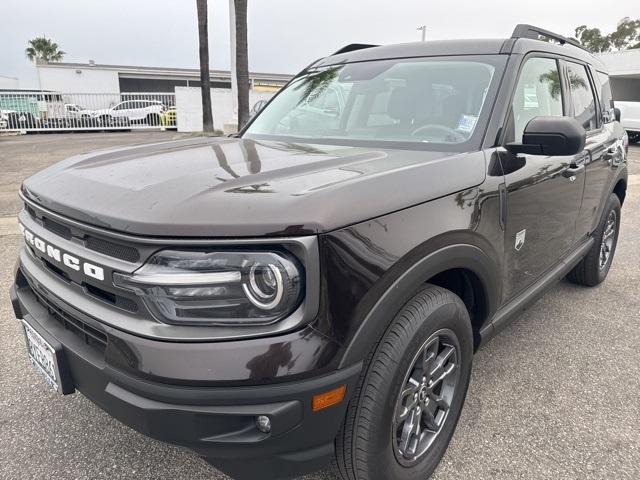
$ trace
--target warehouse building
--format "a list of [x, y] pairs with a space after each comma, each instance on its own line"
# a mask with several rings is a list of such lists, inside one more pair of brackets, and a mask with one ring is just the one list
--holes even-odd
[[633, 49], [601, 54], [599, 56], [603, 62], [607, 65], [609, 71], [614, 98], [619, 101], [629, 101], [640, 102], [640, 49]]
[[[41, 89], [65, 93], [84, 93], [159, 92], [169, 93], [174, 91], [175, 87], [200, 87], [200, 70], [194, 69], [153, 67], [97, 64], [91, 60], [88, 64], [78, 63], [44, 63], [40, 62], [36, 65]], [[256, 73], [250, 73], [251, 88], [256, 91], [267, 92], [276, 92], [293, 76], [284, 74]], [[219, 70], [211, 70], [211, 88], [231, 89], [231, 75], [229, 71]]]

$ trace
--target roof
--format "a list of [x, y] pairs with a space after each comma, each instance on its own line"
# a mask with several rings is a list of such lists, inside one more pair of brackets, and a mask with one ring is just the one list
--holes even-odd
[[[153, 75], [172, 76], [199, 76], [201, 70], [193, 68], [157, 67], [108, 64], [78, 63], [62, 62], [37, 62], [37, 68], [85, 69], [108, 70], [116, 71], [122, 74], [145, 76]], [[294, 75], [277, 73], [250, 72], [250, 79], [268, 80], [286, 82], [291, 79]], [[211, 77], [221, 77], [226, 78], [231, 76], [230, 70], [219, 70], [211, 69], [210, 72]]]
[[516, 39], [472, 39], [417, 42], [382, 46], [364, 48], [328, 56], [316, 62], [313, 66], [322, 66], [363, 61], [402, 58], [440, 56], [465, 55], [525, 54], [532, 51], [547, 52], [567, 56], [590, 63], [599, 68], [606, 69], [604, 63], [599, 59], [585, 50], [568, 43], [564, 45], [526, 38]]

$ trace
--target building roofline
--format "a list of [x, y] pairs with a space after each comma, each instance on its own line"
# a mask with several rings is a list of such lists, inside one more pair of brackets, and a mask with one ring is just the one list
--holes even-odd
[[[110, 70], [114, 70], [121, 73], [140, 74], [151, 73], [169, 75], [191, 75], [195, 74], [199, 75], [200, 70], [196, 68], [159, 67], [107, 64], [98, 64], [67, 62], [53, 62], [49, 63], [42, 63], [36, 64], [37, 68], [85, 69]], [[250, 77], [265, 79], [274, 79], [287, 81], [293, 77], [293, 74], [272, 73], [258, 72], [250, 72]], [[230, 70], [224, 70], [210, 69], [210, 76], [231, 76]]]

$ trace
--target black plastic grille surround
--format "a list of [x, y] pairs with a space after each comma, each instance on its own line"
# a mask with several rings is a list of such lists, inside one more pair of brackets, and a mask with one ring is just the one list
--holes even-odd
[[46, 298], [45, 294], [37, 288], [24, 275], [20, 270], [19, 274], [22, 278], [16, 283], [24, 283], [33, 293], [37, 301], [48, 311], [50, 315], [62, 325], [66, 329], [83, 339], [86, 344], [96, 349], [102, 353], [106, 350], [108, 339], [107, 334], [74, 317], [67, 312], [59, 308]]

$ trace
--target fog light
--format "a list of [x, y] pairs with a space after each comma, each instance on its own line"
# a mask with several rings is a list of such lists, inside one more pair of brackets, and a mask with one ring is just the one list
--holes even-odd
[[269, 417], [264, 415], [261, 415], [256, 417], [256, 425], [259, 430], [264, 433], [270, 433], [271, 431], [271, 421]]

